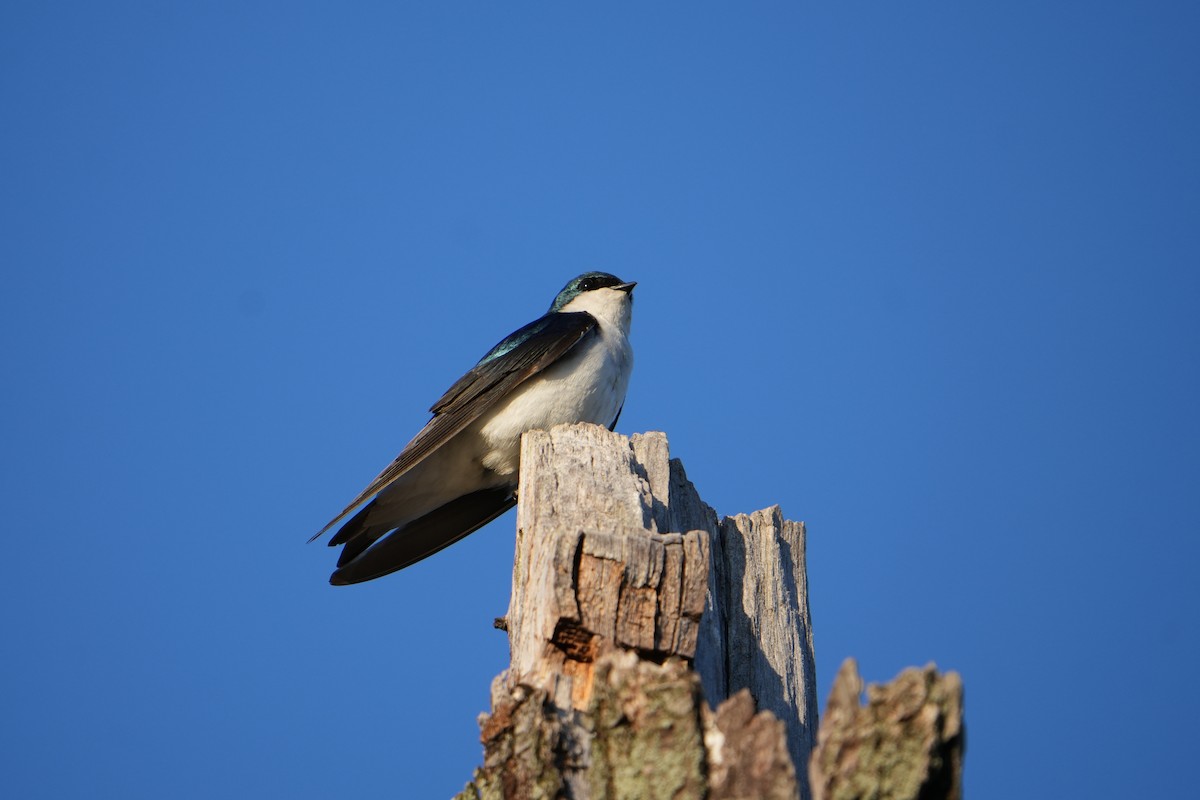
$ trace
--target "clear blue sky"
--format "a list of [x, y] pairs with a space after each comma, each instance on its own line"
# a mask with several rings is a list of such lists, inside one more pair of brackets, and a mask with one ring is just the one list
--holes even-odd
[[0, 10], [1, 491], [6, 511], [0, 772], [12, 798], [449, 797], [481, 759], [475, 720], [507, 658], [507, 639], [490, 625], [507, 608], [513, 535], [511, 514], [435, 558], [380, 582], [337, 590], [325, 584], [336, 553], [304, 541], [381, 469], [426, 419], [429, 403], [503, 335], [541, 313], [570, 276], [594, 268], [639, 281], [633, 335], [637, 364], [620, 430], [664, 430], [704, 497], [725, 515], [780, 503], [788, 517], [806, 520], [821, 704], [840, 660], [854, 654], [870, 681], [931, 660], [963, 674], [967, 690], [967, 788], [970, 798], [1190, 796], [1198, 701], [1185, 682], [1198, 658], [1200, 493], [1200, 6], [1187, 2], [720, 4], [438, 3], [308, 4], [7, 3]]

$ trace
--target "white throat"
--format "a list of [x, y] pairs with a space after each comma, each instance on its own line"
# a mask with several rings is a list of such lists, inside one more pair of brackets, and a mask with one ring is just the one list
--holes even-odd
[[602, 288], [581, 293], [560, 309], [565, 312], [588, 312], [600, 322], [602, 327], [612, 326], [618, 329], [622, 334], [628, 336], [631, 319], [632, 297], [630, 292], [609, 288]]

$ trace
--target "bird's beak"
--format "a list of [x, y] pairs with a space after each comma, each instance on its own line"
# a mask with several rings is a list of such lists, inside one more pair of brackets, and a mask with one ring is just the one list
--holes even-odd
[[633, 288], [637, 285], [637, 282], [629, 282], [612, 287], [613, 289], [626, 292], [632, 292]]

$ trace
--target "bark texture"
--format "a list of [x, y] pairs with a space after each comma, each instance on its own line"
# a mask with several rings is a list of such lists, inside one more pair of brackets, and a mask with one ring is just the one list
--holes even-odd
[[814, 800], [960, 800], [965, 738], [963, 724], [963, 683], [956, 672], [940, 675], [932, 664], [921, 670], [908, 668], [889, 684], [868, 686], [866, 706], [859, 703], [864, 686], [853, 659], [847, 659], [838, 672], [819, 732], [818, 743], [809, 767]]
[[807, 798], [805, 767], [815, 732], [815, 688], [802, 524], [784, 521], [778, 507], [722, 520], [701, 500], [677, 460], [669, 460], [666, 437], [658, 433], [625, 437], [595, 426], [581, 425], [527, 433], [523, 441], [513, 596], [505, 623], [510, 639], [512, 666], [493, 683], [491, 714], [481, 718], [486, 760], [459, 798], [676, 798]]

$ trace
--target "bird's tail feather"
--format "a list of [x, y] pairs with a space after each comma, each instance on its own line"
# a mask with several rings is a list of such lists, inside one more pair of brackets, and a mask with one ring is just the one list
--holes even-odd
[[334, 538], [334, 542], [347, 541], [338, 563], [339, 567], [331, 576], [330, 584], [345, 585], [374, 579], [406, 567], [435, 553], [475, 531], [515, 505], [512, 487], [502, 486], [474, 492], [454, 500], [386, 535], [360, 523], [361, 530], [350, 531], [344, 538], [342, 533], [365, 513], [360, 511]]

